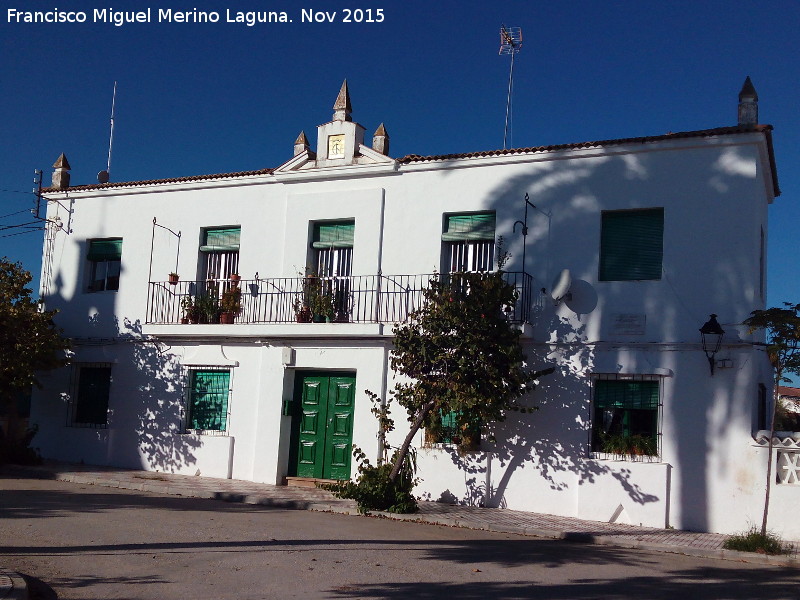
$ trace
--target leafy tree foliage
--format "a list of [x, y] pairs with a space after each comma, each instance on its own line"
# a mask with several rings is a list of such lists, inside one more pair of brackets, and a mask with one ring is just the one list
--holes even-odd
[[56, 368], [66, 364], [65, 352], [70, 348], [69, 341], [61, 336], [61, 332], [52, 321], [55, 311], [41, 311], [41, 301], [31, 299], [32, 291], [26, 287], [32, 279], [30, 273], [22, 268], [21, 264], [12, 262], [5, 257], [0, 260], [0, 401], [5, 408], [9, 417], [8, 439], [12, 442], [21, 436], [17, 429], [17, 394], [29, 390], [34, 385], [39, 385], [36, 376], [37, 372]]
[[[423, 427], [435, 430], [441, 426], [441, 417], [446, 414], [455, 420], [457, 430], [465, 433], [476, 430], [476, 424], [505, 420], [509, 410], [531, 410], [516, 403], [520, 397], [534, 388], [537, 377], [554, 371], [550, 369], [537, 372], [527, 370], [519, 341], [520, 331], [507, 318], [518, 299], [516, 289], [505, 281], [502, 270], [489, 273], [459, 273], [433, 279], [424, 293], [424, 305], [411, 315], [409, 321], [395, 326], [394, 348], [391, 355], [392, 369], [409, 379], [396, 384], [392, 399], [406, 410], [411, 429], [395, 455], [389, 479], [393, 481], [401, 471], [415, 435]], [[459, 442], [467, 446], [475, 442], [468, 434]]]
[[792, 383], [787, 374], [800, 374], [800, 304], [784, 303], [784, 308], [775, 307], [764, 310], [753, 311], [743, 324], [747, 326], [751, 333], [759, 328], [765, 330], [767, 338], [767, 354], [774, 369], [774, 379], [773, 398], [768, 446], [768, 460], [765, 502], [760, 536], [767, 536], [767, 525], [772, 476], [772, 465], [773, 443], [776, 421], [776, 412], [779, 405], [778, 386], [782, 383]]

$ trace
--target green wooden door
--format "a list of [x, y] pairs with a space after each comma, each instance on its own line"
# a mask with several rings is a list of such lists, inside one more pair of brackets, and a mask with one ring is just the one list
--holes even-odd
[[347, 374], [311, 373], [298, 375], [295, 390], [295, 401], [299, 408], [294, 424], [292, 462], [296, 476], [330, 479], [350, 479], [353, 416], [355, 393], [355, 377]]

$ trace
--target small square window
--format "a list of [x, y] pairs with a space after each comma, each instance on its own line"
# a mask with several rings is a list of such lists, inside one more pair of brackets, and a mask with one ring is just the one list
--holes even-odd
[[617, 281], [660, 280], [662, 271], [664, 212], [663, 208], [640, 210], [603, 211], [601, 218], [601, 240], [599, 274], [599, 281]]
[[202, 370], [198, 369], [189, 371], [188, 410], [187, 429], [195, 431], [210, 432], [225, 432], [227, 428], [229, 406], [230, 370]]
[[108, 413], [111, 379], [111, 365], [107, 364], [74, 364], [72, 392], [70, 397], [69, 426], [95, 428], [106, 428], [108, 421]]

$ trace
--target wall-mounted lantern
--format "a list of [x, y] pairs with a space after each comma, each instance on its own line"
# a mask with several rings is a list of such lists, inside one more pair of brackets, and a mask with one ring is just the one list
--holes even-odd
[[709, 320], [700, 328], [702, 347], [709, 362], [711, 375], [712, 377], [714, 373], [714, 367], [715, 355], [720, 349], [724, 331], [716, 320], [717, 314], [711, 314]]

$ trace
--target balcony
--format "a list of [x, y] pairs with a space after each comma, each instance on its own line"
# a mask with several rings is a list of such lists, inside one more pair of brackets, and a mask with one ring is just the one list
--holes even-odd
[[[231, 282], [206, 281], [150, 282], [149, 287], [146, 323], [153, 325], [188, 324], [192, 323], [213, 324], [227, 321], [223, 311], [225, 294], [231, 290], [238, 299], [239, 309], [233, 325], [279, 324], [319, 322], [366, 324], [391, 324], [404, 321], [423, 303], [423, 291], [432, 279], [442, 277], [441, 273], [413, 275], [374, 275], [339, 277], [264, 278]], [[529, 274], [517, 272], [504, 272], [504, 278], [517, 290], [519, 297], [515, 307], [508, 313], [508, 320], [521, 325], [530, 321], [533, 279]]]

